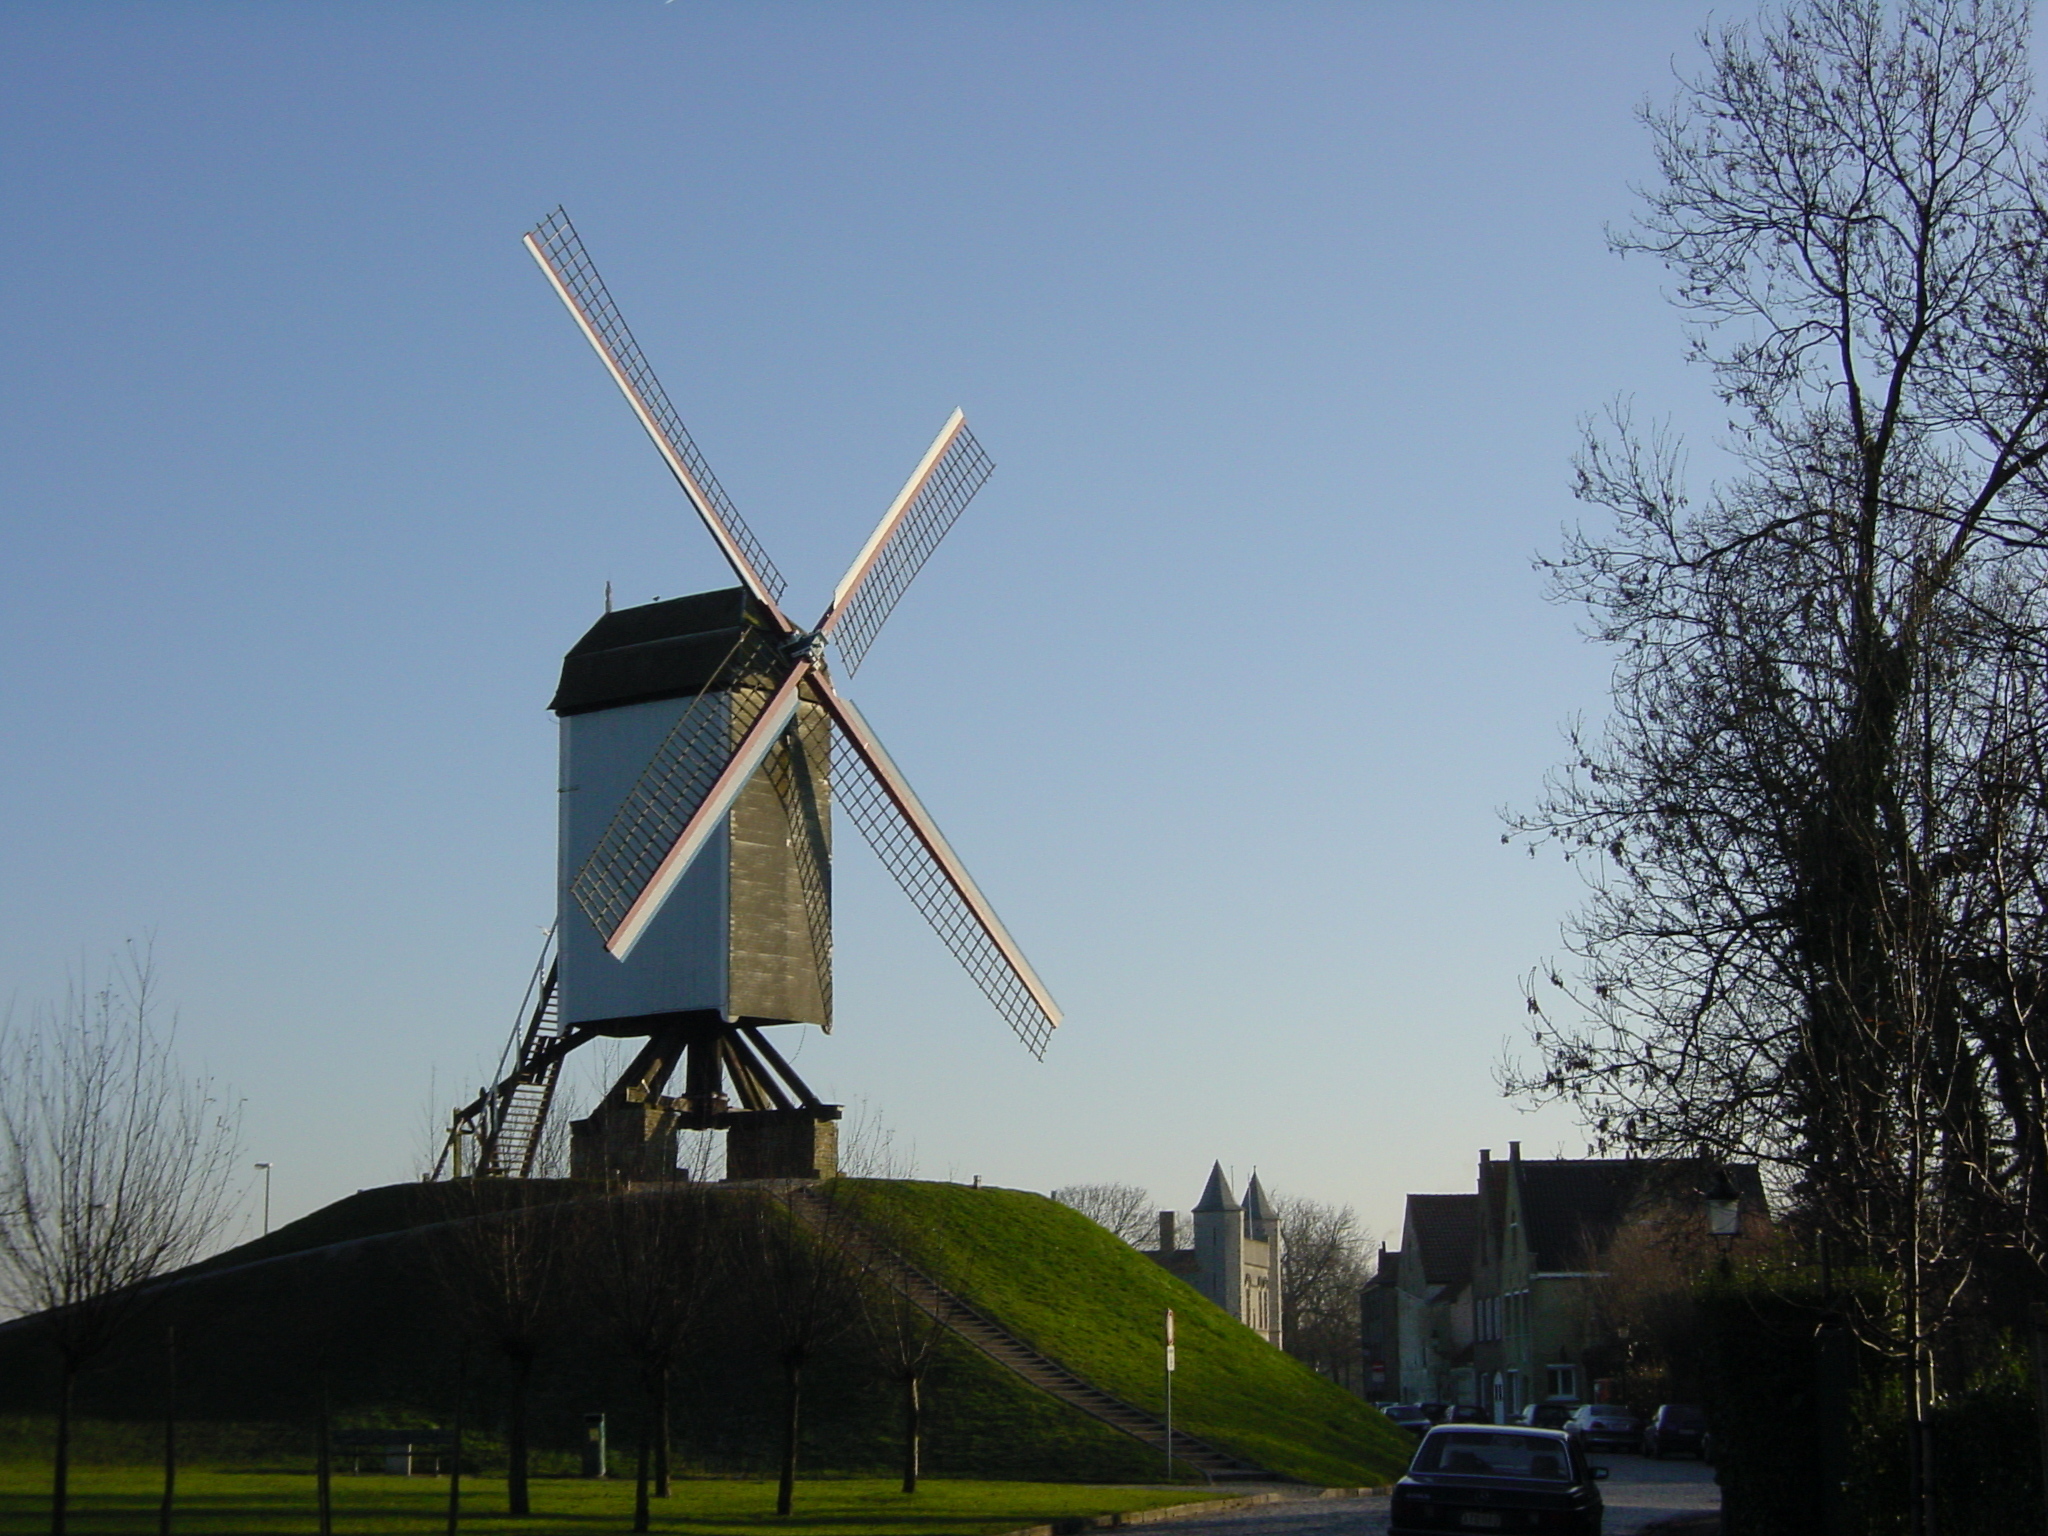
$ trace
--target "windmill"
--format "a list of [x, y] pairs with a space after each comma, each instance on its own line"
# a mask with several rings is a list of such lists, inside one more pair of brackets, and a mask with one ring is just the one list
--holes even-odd
[[494, 1083], [456, 1114], [450, 1144], [459, 1172], [530, 1173], [563, 1060], [575, 1047], [604, 1036], [644, 1043], [592, 1113], [571, 1125], [571, 1168], [576, 1177], [657, 1178], [673, 1174], [678, 1128], [726, 1131], [728, 1177], [828, 1176], [835, 1168], [838, 1107], [822, 1103], [762, 1032], [779, 1024], [831, 1025], [831, 858], [834, 811], [843, 811], [1023, 1043], [1040, 1058], [1060, 1014], [1050, 995], [861, 715], [833, 683], [830, 658], [855, 672], [897, 601], [994, 467], [956, 409], [860, 550], [815, 625], [804, 629], [783, 608], [784, 580], [718, 484], [638, 347], [564, 212], [557, 208], [524, 242], [622, 393], [739, 581], [739, 586], [605, 613], [567, 654], [552, 707], [562, 722], [558, 894], [553, 963], [544, 955]]

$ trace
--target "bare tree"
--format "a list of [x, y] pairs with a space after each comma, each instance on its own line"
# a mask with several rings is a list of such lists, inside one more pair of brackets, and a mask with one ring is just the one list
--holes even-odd
[[1578, 975], [1529, 992], [1539, 1066], [1507, 1074], [1511, 1089], [1576, 1103], [1599, 1141], [1653, 1154], [1762, 1161], [1827, 1233], [1891, 1271], [1902, 1297], [1891, 1347], [1905, 1368], [1917, 1508], [1932, 1520], [1926, 1425], [1936, 1339], [1956, 1298], [1983, 1284], [2037, 1290], [2048, 1249], [2048, 795], [2038, 774], [2048, 715], [2039, 681], [2048, 652], [2048, 190], [2030, 134], [2029, 16], [2020, 0], [1797, 0], [1758, 21], [1702, 34], [1705, 62], [1667, 110], [1645, 109], [1660, 168], [1637, 226], [1614, 243], [1663, 261], [1732, 419], [1731, 476], [1693, 502], [1678, 447], [1617, 412], [1582, 452], [1577, 492], [1616, 524], [1574, 534], [1550, 570], [1557, 598], [1585, 606], [1593, 639], [1616, 648], [1612, 712], [1602, 734], [1573, 733], [1571, 759], [1518, 830], [1581, 861], [1592, 895], [1567, 932]]
[[175, 1023], [159, 1028], [152, 957], [148, 945], [130, 945], [94, 991], [77, 984], [61, 1006], [0, 1027], [0, 1304], [34, 1317], [58, 1356], [60, 1375], [51, 1529], [66, 1530], [72, 1410], [77, 1377], [146, 1302], [145, 1283], [200, 1257], [230, 1216], [230, 1177], [240, 1155], [239, 1117], [206, 1079], [185, 1077], [174, 1058]]
[[570, 1274], [573, 1234], [558, 1192], [525, 1181], [473, 1178], [451, 1181], [450, 1221], [427, 1234], [429, 1263], [445, 1297], [466, 1330], [499, 1356], [510, 1376], [505, 1405], [508, 1513], [515, 1516], [530, 1515], [528, 1406], [535, 1363], [560, 1324]]
[[1119, 1183], [1092, 1183], [1063, 1186], [1052, 1191], [1051, 1198], [1080, 1212], [1126, 1243], [1136, 1247], [1155, 1240], [1158, 1229], [1158, 1217], [1150, 1191], [1138, 1186]]
[[1353, 1208], [1282, 1194], [1273, 1200], [1281, 1221], [1282, 1253], [1280, 1284], [1284, 1349], [1339, 1384], [1355, 1387], [1361, 1370], [1359, 1295], [1370, 1277], [1371, 1236], [1361, 1225]]
[[[790, 1514], [799, 1459], [804, 1370], [817, 1354], [858, 1323], [859, 1313], [859, 1273], [839, 1232], [848, 1217], [830, 1198], [811, 1198], [804, 1188], [794, 1187], [778, 1193], [759, 1193], [746, 1197], [744, 1232], [735, 1251], [742, 1268], [742, 1284], [759, 1320], [761, 1336], [771, 1344], [783, 1373], [784, 1395], [777, 1514]], [[796, 1203], [809, 1199], [800, 1218]]]
[[918, 1176], [915, 1145], [899, 1144], [895, 1130], [869, 1100], [856, 1100], [852, 1114], [842, 1121], [839, 1134], [838, 1171], [845, 1177], [908, 1180]]
[[[881, 1368], [898, 1390], [903, 1424], [902, 1493], [916, 1493], [921, 1473], [927, 1383], [948, 1327], [937, 1313], [921, 1306], [897, 1284], [897, 1273], [882, 1272], [892, 1256], [858, 1228], [857, 1209], [839, 1208], [838, 1215], [844, 1250], [860, 1271], [858, 1293], [861, 1317], [870, 1346]], [[924, 1273], [937, 1282], [927, 1255]], [[834, 1199], [844, 1199], [843, 1189], [834, 1189]]]
[[582, 1203], [576, 1208], [575, 1243], [578, 1277], [595, 1319], [638, 1368], [643, 1398], [636, 1463], [635, 1531], [649, 1530], [650, 1470], [655, 1497], [670, 1497], [671, 1385], [675, 1365], [705, 1318], [706, 1308], [727, 1270], [730, 1254], [728, 1204], [693, 1182], [680, 1182], [665, 1188], [616, 1194]]

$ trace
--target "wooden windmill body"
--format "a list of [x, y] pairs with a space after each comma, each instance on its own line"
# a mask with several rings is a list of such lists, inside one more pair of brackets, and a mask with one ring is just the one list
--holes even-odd
[[483, 1175], [531, 1172], [563, 1058], [590, 1038], [643, 1039], [641, 1050], [591, 1113], [571, 1126], [571, 1170], [576, 1176], [630, 1181], [673, 1177], [679, 1128], [726, 1130], [728, 1178], [825, 1177], [835, 1171], [838, 1107], [820, 1102], [763, 1033], [779, 1025], [832, 1026], [830, 867], [835, 814], [850, 820], [1031, 1051], [1041, 1056], [1059, 1010], [864, 719], [832, 682], [828, 654], [855, 670], [896, 601], [993, 467], [955, 411], [846, 573], [817, 625], [801, 629], [781, 607], [782, 580], [717, 484], [632, 339], [567, 218], [557, 210], [525, 242], [621, 390], [742, 584], [734, 588], [604, 614], [566, 655], [553, 705], [561, 729], [557, 952], [496, 1082], [456, 1114], [450, 1145], [458, 1162]]

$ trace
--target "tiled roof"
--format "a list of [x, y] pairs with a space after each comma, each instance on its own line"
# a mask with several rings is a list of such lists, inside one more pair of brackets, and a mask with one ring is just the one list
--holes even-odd
[[1477, 1194], [1410, 1194], [1407, 1198], [1407, 1231], [1403, 1252], [1415, 1255], [1420, 1260], [1422, 1277], [1429, 1285], [1446, 1285], [1456, 1289], [1469, 1281], [1475, 1255], [1480, 1205]]
[[[1591, 1255], [1604, 1247], [1624, 1218], [1644, 1203], [1696, 1199], [1718, 1176], [1719, 1166], [1702, 1161], [1667, 1159], [1522, 1160], [1518, 1164], [1526, 1238], [1538, 1270], [1568, 1272], [1589, 1268]], [[1747, 1202], [1764, 1209], [1762, 1185], [1753, 1165], [1728, 1169]]]

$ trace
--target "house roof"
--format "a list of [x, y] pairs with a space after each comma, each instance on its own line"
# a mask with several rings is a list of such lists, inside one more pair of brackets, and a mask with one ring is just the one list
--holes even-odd
[[1469, 1281], [1475, 1255], [1480, 1207], [1477, 1194], [1410, 1194], [1407, 1198], [1406, 1233], [1402, 1252], [1419, 1260], [1421, 1277], [1428, 1284], [1458, 1288]]
[[[1537, 1268], [1554, 1272], [1585, 1269], [1630, 1212], [1650, 1202], [1694, 1199], [1718, 1176], [1720, 1166], [1701, 1160], [1672, 1159], [1517, 1160], [1525, 1235]], [[1727, 1169], [1748, 1204], [1766, 1209], [1759, 1173], [1752, 1164]]]

